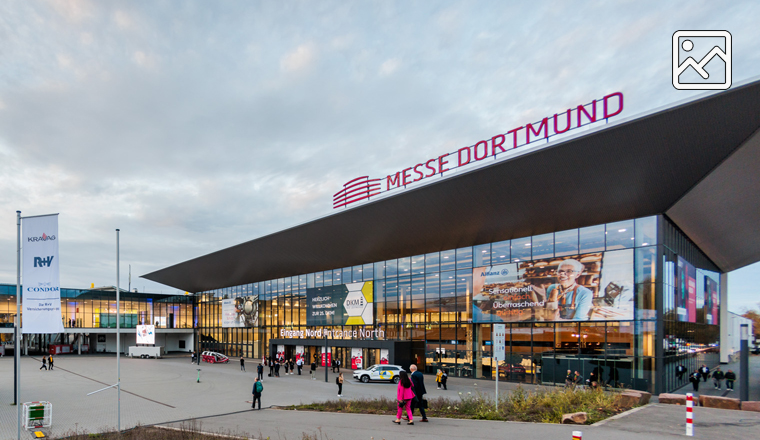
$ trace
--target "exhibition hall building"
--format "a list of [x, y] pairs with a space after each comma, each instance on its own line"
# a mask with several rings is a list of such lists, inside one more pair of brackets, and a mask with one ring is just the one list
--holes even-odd
[[[625, 118], [623, 93], [614, 93], [407, 168], [378, 179], [364, 177], [350, 181], [335, 195], [330, 215], [143, 275], [147, 279], [191, 293], [162, 302], [190, 301], [183, 313], [192, 329], [187, 348], [249, 358], [297, 358], [329, 364], [338, 359], [347, 368], [380, 364], [417, 365], [424, 372], [446, 371], [451, 376], [503, 380], [537, 384], [564, 384], [568, 369], [609, 386], [663, 392], [679, 388], [674, 367], [680, 363], [692, 370], [704, 363], [712, 366], [729, 360], [728, 291], [727, 273], [760, 260], [760, 176], [760, 80], [632, 118]], [[504, 354], [494, 358], [494, 328], [505, 326]], [[166, 315], [157, 327], [168, 329]]]

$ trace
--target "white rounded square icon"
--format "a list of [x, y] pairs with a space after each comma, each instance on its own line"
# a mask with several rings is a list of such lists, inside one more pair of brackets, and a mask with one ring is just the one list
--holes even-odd
[[731, 34], [727, 31], [678, 31], [673, 34], [672, 41], [672, 83], [675, 88], [681, 90], [725, 90], [731, 86], [731, 45]]

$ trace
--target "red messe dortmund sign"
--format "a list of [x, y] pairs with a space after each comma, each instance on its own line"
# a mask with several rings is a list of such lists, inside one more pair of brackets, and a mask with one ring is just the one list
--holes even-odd
[[356, 178], [344, 184], [342, 189], [333, 196], [333, 209], [347, 206], [391, 190], [403, 187], [451, 170], [479, 162], [490, 157], [494, 158], [511, 150], [544, 140], [548, 142], [551, 137], [619, 115], [624, 109], [624, 98], [622, 92], [615, 92], [604, 97], [551, 116], [543, 118], [539, 121], [514, 128], [504, 133], [495, 135], [489, 139], [481, 140], [476, 143], [408, 167], [382, 178], [371, 179], [367, 176]]

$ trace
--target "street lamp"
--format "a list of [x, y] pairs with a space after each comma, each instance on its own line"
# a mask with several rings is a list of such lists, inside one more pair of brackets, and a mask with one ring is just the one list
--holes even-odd
[[741, 350], [740, 367], [740, 401], [749, 401], [749, 351], [748, 347], [749, 333], [749, 325], [746, 323], [740, 325], [740, 340], [741, 338], [740, 346]]

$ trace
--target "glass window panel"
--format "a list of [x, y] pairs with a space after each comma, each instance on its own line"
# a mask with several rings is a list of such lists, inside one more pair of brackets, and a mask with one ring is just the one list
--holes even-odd
[[369, 281], [374, 279], [374, 268], [373, 264], [369, 263], [370, 264], [365, 264], [363, 265], [362, 274], [362, 280], [365, 281]]
[[656, 271], [656, 247], [652, 246], [650, 247], [636, 249], [635, 256], [635, 283], [649, 283], [655, 281]]
[[580, 253], [594, 252], [603, 251], [605, 243], [605, 225], [598, 225], [579, 229]]
[[407, 257], [403, 258], [399, 258], [398, 261], [398, 270], [399, 276], [408, 276], [410, 275], [411, 265], [411, 259], [410, 257]]
[[374, 263], [374, 274], [377, 279], [380, 279], [385, 278], [385, 262], [380, 261], [382, 262], [378, 262]]
[[398, 264], [396, 259], [392, 259], [394, 260], [389, 260], [385, 262], [385, 269], [386, 277], [394, 277], [398, 275]]
[[411, 264], [412, 274], [425, 274], [425, 255], [418, 255], [411, 257]]
[[547, 258], [553, 257], [554, 253], [554, 236], [553, 233], [543, 234], [532, 237], [532, 259]]
[[436, 252], [425, 254], [425, 269], [426, 273], [439, 272], [440, 255], [438, 252]]
[[440, 270], [443, 271], [452, 270], [456, 268], [455, 250], [441, 251], [440, 262]]
[[491, 264], [494, 265], [509, 263], [511, 260], [511, 250], [510, 252], [511, 241], [509, 240], [499, 242], [491, 244]]
[[[441, 272], [440, 281], [440, 292], [441, 312], [456, 312], [456, 273], [453, 271], [448, 271], [446, 272]], [[450, 314], [443, 317], [442, 321], [456, 321], [455, 315], [450, 315]]]
[[555, 256], [560, 256], [575, 255], [579, 253], [578, 248], [578, 231], [576, 228], [571, 230], [562, 231], [554, 233]]
[[342, 268], [342, 275], [341, 282], [345, 284], [346, 283], [351, 283], [353, 278], [352, 273], [352, 267]]
[[607, 224], [606, 231], [606, 249], [611, 250], [628, 248], [632, 248], [634, 245], [634, 220], [628, 220], [626, 221], [611, 223]]
[[342, 269], [334, 269], [332, 272], [332, 285], [338, 285], [343, 283], [342, 273]]
[[410, 313], [412, 297], [411, 291], [412, 287], [410, 278], [407, 277], [398, 279], [398, 293], [400, 312], [400, 320], [407, 323], [411, 322], [411, 315]]
[[386, 312], [386, 319], [387, 323], [400, 323], [400, 307], [398, 301], [398, 282], [396, 278], [386, 279], [385, 286]]
[[363, 266], [359, 265], [352, 267], [352, 282], [358, 282], [363, 281], [363, 273], [362, 275], [363, 270]]
[[306, 287], [309, 288], [314, 288], [315, 286], [315, 274], [313, 273], [309, 274], [308, 273], [306, 279], [307, 277]]
[[657, 216], [635, 219], [635, 246], [644, 246], [656, 244], [657, 222]]
[[322, 287], [326, 284], [324, 284], [324, 279], [323, 272], [319, 272], [315, 273], [315, 287]]
[[382, 324], [386, 323], [385, 298], [385, 280], [375, 280], [373, 286], [374, 284], [374, 292], [375, 314], [375, 323]]
[[487, 244], [483, 245], [473, 246], [473, 263], [474, 267], [477, 267], [490, 265], [490, 259], [491, 244]]
[[531, 258], [531, 237], [527, 237], [523, 238], [517, 239], [512, 240], [511, 245], [511, 257], [513, 262], [518, 262], [532, 259]]
[[456, 265], [457, 269], [472, 268], [472, 247], [466, 247], [464, 248], [460, 248], [456, 250], [456, 261], [457, 261]]
[[425, 276], [415, 275], [412, 277], [411, 290], [412, 303], [411, 304], [412, 322], [424, 322], [425, 304]]

